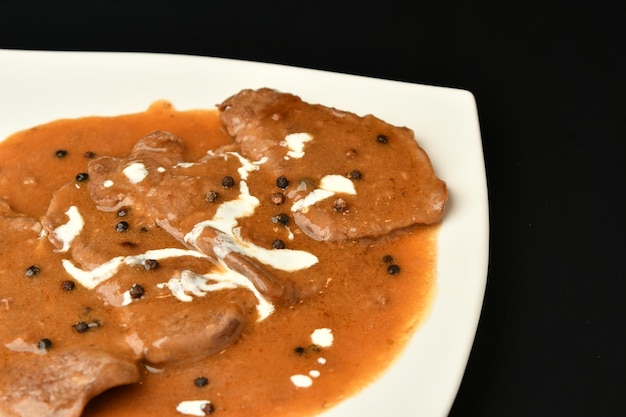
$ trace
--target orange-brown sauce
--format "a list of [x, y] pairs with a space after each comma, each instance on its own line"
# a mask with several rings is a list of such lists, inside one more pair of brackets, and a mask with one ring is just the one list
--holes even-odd
[[[393, 362], [426, 313], [434, 287], [437, 225], [417, 228], [374, 242], [313, 243], [320, 261], [314, 273], [327, 277], [325, 289], [292, 307], [280, 307], [265, 321], [246, 325], [242, 335], [234, 344], [202, 361], [168, 366], [161, 374], [144, 370], [141, 383], [111, 389], [90, 402], [84, 416], [177, 416], [176, 405], [185, 400], [209, 400], [215, 405], [215, 416], [300, 416], [318, 413], [353, 394], [373, 380]], [[57, 121], [17, 133], [0, 144], [0, 198], [7, 200], [14, 211], [40, 219], [44, 214], [53, 192], [86, 169], [88, 151], [98, 155], [125, 156], [139, 138], [155, 130], [169, 131], [186, 141], [186, 160], [197, 160], [209, 149], [228, 143], [230, 139], [221, 129], [217, 113], [211, 110], [177, 111], [168, 102], [157, 102], [145, 112], [114, 117], [90, 117]], [[69, 292], [60, 290], [60, 283], [69, 277], [59, 263], [66, 254], [55, 253], [46, 239], [30, 242], [13, 241], [9, 233], [2, 233], [0, 245], [0, 363], [0, 369], [19, 355], [28, 355], [4, 347], [19, 335], [35, 343], [44, 336], [54, 341], [53, 349], [72, 344], [117, 344], [115, 328], [104, 327], [88, 334], [77, 334], [71, 327], [87, 310], [105, 322], [115, 308], [99, 303], [93, 291], [82, 288]], [[331, 328], [334, 336], [333, 346], [326, 348], [311, 348], [310, 334], [317, 328]], [[311, 371], [319, 371], [309, 388], [297, 388], [289, 378], [295, 374], [307, 374]], [[398, 275], [390, 275], [382, 258], [389, 254], [402, 269]], [[42, 265], [41, 274], [33, 278], [24, 277], [24, 270], [33, 264]], [[210, 384], [200, 388], [193, 384], [197, 376], [205, 376]], [[64, 158], [54, 156], [59, 148], [68, 151]], [[114, 221], [113, 214], [103, 215], [102, 221]], [[203, 300], [195, 301], [201, 315]]]

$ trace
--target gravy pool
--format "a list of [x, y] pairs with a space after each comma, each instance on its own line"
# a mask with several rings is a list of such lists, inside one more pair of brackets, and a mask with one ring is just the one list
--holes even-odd
[[[210, 415], [229, 417], [271, 415], [277, 417], [315, 415], [354, 394], [374, 380], [392, 364], [427, 313], [435, 286], [436, 242], [437, 225], [416, 227], [375, 241], [310, 242], [321, 263], [316, 273], [326, 277], [324, 289], [293, 306], [279, 307], [264, 321], [248, 323], [237, 341], [223, 350], [200, 361], [168, 365], [165, 369], [141, 368], [142, 375], [139, 383], [114, 388], [94, 398], [85, 409], [83, 416], [182, 416], [176, 407], [185, 401], [205, 400], [214, 405]], [[90, 117], [60, 120], [19, 132], [0, 143], [0, 196], [16, 212], [39, 220], [45, 213], [53, 192], [82, 173], [93, 156], [126, 156], [139, 137], [156, 130], [169, 131], [186, 141], [185, 160], [195, 161], [207, 151], [230, 142], [230, 137], [222, 130], [216, 110], [177, 111], [169, 102], [159, 101], [142, 113], [110, 117]], [[73, 345], [116, 346], [121, 344], [116, 326], [105, 324], [115, 322], [115, 307], [103, 303], [94, 292], [78, 285], [71, 291], [62, 290], [62, 283], [70, 278], [60, 263], [68, 254], [55, 252], [47, 239], [23, 240], [7, 229], [0, 231], [0, 370], [19, 357], [34, 354], [9, 348], [18, 339], [34, 345], [45, 338], [52, 342], [51, 350]], [[79, 335], [72, 326], [87, 313], [106, 325], [94, 331]], [[311, 338], [317, 329], [332, 333], [332, 343], [328, 346]], [[39, 270], [36, 276], [26, 277], [25, 270], [36, 265]], [[173, 298], [160, 300], [174, 308], [181, 302]], [[389, 274], [389, 264], [399, 265], [401, 273]], [[204, 300], [198, 298], [193, 301], [201, 314]], [[111, 214], [102, 221], [116, 222], [115, 215]], [[162, 304], [154, 303], [154, 309], [162, 309]], [[62, 158], [57, 155], [60, 150], [67, 152]], [[202, 376], [206, 384], [196, 382]]]

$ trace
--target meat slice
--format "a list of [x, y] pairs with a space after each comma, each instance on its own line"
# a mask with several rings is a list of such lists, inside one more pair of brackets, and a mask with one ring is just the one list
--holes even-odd
[[95, 396], [111, 387], [137, 382], [140, 377], [138, 368], [134, 361], [113, 355], [103, 351], [91, 348], [78, 348], [70, 350], [52, 351], [41, 355], [24, 353], [24, 357], [11, 363], [0, 372], [0, 415], [4, 417], [75, 417], [80, 416], [86, 403]]
[[[360, 117], [354, 114], [319, 105], [305, 103], [299, 97], [269, 89], [244, 90], [220, 103], [221, 120], [228, 132], [241, 147], [241, 153], [248, 158], [268, 157], [264, 166], [265, 174], [272, 177], [284, 176], [291, 180], [284, 193], [294, 202], [308, 197], [312, 204], [296, 204], [292, 206], [294, 222], [313, 239], [333, 241], [383, 236], [393, 230], [416, 224], [432, 224], [441, 220], [447, 198], [447, 185], [436, 176], [428, 156], [416, 141], [413, 132], [408, 128], [392, 126], [371, 115]], [[317, 191], [325, 178], [339, 179], [339, 176], [352, 181], [355, 190], [345, 189], [341, 180], [339, 190]], [[321, 199], [315, 197], [326, 195]]]
[[221, 308], [209, 311], [204, 311], [200, 315], [197, 309], [181, 307], [177, 308], [175, 312], [162, 318], [159, 326], [154, 326], [149, 317], [142, 316], [132, 323], [144, 345], [143, 357], [149, 363], [156, 366], [193, 360], [200, 360], [225, 348], [238, 338], [244, 326], [245, 316], [242, 306], [236, 302], [230, 302]]
[[8, 201], [0, 198], [0, 245], [11, 245], [27, 241], [35, 242], [43, 228], [38, 220], [16, 212], [12, 209]]
[[136, 198], [138, 194], [150, 192], [164, 179], [163, 171], [170, 169], [175, 166], [183, 160], [182, 156], [184, 148], [183, 140], [168, 132], [156, 131], [145, 136], [135, 144], [128, 158], [101, 157], [89, 163], [90, 187], [91, 195], [98, 208], [105, 211], [115, 211], [125, 206], [131, 206], [144, 214], [149, 212], [151, 208], [140, 205], [141, 198]]
[[[276, 280], [268, 269], [244, 254], [222, 250], [225, 233], [210, 226], [205, 226], [192, 243], [184, 238], [200, 222], [213, 218], [222, 203], [237, 200], [241, 195], [239, 184], [243, 178], [240, 172], [242, 163], [232, 147], [221, 148], [195, 163], [184, 163], [180, 160], [182, 145], [178, 147], [179, 139], [166, 132], [154, 132], [138, 141], [128, 158], [101, 157], [88, 165], [90, 197], [102, 211], [112, 211], [129, 206], [136, 217], [140, 218], [143, 225], [157, 225], [184, 245], [203, 252], [206, 256], [247, 277], [262, 295], [279, 304], [294, 304], [297, 300], [297, 292], [293, 284], [287, 280]], [[126, 172], [129, 166], [139, 166], [145, 175], [140, 181], [133, 181], [134, 177]], [[81, 264], [90, 265], [85, 252], [78, 245], [73, 251], [73, 255], [83, 258]], [[220, 199], [216, 202], [207, 201], [206, 195], [216, 190]], [[233, 179], [235, 186], [224, 186], [223, 181], [226, 176]], [[47, 229], [58, 227], [59, 221], [50, 225], [45, 221]], [[93, 246], [93, 239], [85, 239], [85, 245]], [[64, 210], [56, 208], [57, 215]], [[55, 217], [51, 212], [46, 218]], [[94, 257], [101, 256], [94, 252]]]

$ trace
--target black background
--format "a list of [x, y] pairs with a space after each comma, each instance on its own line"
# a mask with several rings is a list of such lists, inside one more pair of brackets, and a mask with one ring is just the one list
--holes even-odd
[[417, 2], [229, 1], [210, 2], [172, 1], [134, 2], [121, 0], [41, 3], [26, 0], [0, 3], [0, 48], [169, 52], [262, 61], [470, 90], [475, 94], [479, 111], [489, 189], [491, 229], [490, 262], [487, 291], [477, 337], [460, 391], [449, 415], [457, 416], [626, 416], [625, 279], [625, 171], [623, 166], [626, 119], [625, 90], [626, 56], [625, 7], [618, 1], [561, 2]]

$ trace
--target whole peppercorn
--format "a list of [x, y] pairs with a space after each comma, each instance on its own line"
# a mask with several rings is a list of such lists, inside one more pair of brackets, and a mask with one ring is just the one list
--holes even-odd
[[119, 232], [124, 232], [128, 230], [129, 228], [129, 223], [125, 221], [121, 221], [116, 224], [116, 231]]
[[201, 407], [202, 412], [206, 415], [210, 415], [211, 414], [215, 411], [215, 407], [212, 403], [208, 402], [204, 404]]
[[392, 264], [387, 267], [387, 272], [391, 275], [396, 275], [400, 273], [400, 269], [399, 265], [395, 264]]
[[80, 172], [82, 173], [78, 173], [75, 178], [77, 180], [75, 181], [81, 182], [86, 181], [89, 177], [88, 173]]
[[144, 269], [147, 271], [149, 271], [157, 269], [160, 265], [159, 261], [155, 259], [148, 259], [144, 261]]
[[32, 277], [36, 276], [41, 272], [40, 268], [34, 265], [30, 265], [25, 271], [25, 275], [28, 277]]
[[78, 322], [73, 326], [75, 330], [79, 333], [84, 333], [88, 331], [89, 331], [90, 326], [86, 322], [82, 321], [79, 322]]
[[347, 211], [348, 210], [348, 206], [347, 202], [344, 199], [341, 198], [337, 199], [333, 202], [333, 209], [338, 212], [342, 213]]
[[129, 293], [132, 298], [137, 299], [141, 298], [144, 295], [145, 291], [144, 287], [138, 284], [133, 284], [129, 290]]
[[287, 225], [289, 222], [289, 217], [288, 215], [284, 213], [281, 213], [277, 215], [271, 217], [271, 221], [274, 223], [278, 224]]
[[208, 191], [204, 199], [208, 202], [213, 202], [217, 201], [219, 196], [217, 192], [213, 191]]
[[376, 139], [377, 139], [377, 142], [383, 144], [387, 144], [388, 142], [388, 138], [387, 136], [383, 134], [379, 134]]
[[285, 249], [286, 246], [284, 241], [280, 239], [277, 239], [273, 241], [273, 248], [278, 249]]
[[44, 339], [39, 340], [37, 345], [40, 350], [47, 350], [51, 348], [52, 346], [52, 342], [51, 340], [47, 338], [42, 338]]
[[59, 149], [55, 152], [55, 156], [59, 158], [63, 158], [63, 157], [67, 156], [68, 153], [67, 150], [63, 149]]
[[65, 291], [71, 291], [75, 288], [75, 284], [73, 281], [69, 280], [66, 280], [61, 283], [61, 288]]
[[362, 179], [362, 174], [360, 170], [355, 169], [348, 174], [348, 178], [354, 180], [358, 180]]
[[270, 199], [273, 204], [278, 205], [282, 204], [284, 202], [285, 198], [284, 194], [280, 192], [276, 192], [271, 195]]
[[201, 377], [197, 377], [194, 381], [194, 385], [200, 388], [207, 386], [209, 383], [209, 379], [203, 376], [199, 376]]
[[221, 185], [225, 188], [230, 188], [234, 186], [235, 185], [235, 181], [233, 177], [231, 176], [224, 176], [221, 181]]
[[289, 185], [289, 181], [286, 177], [281, 175], [276, 180], [276, 184], [278, 188], [284, 189], [288, 187]]

